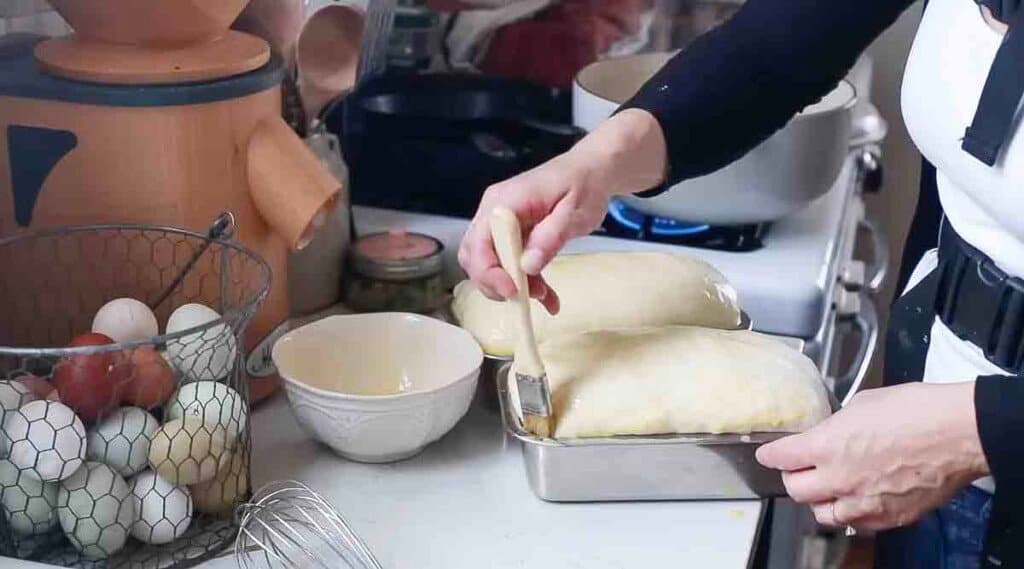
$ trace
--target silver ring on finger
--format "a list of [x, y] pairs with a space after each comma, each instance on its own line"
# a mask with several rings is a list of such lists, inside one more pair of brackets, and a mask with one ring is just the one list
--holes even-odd
[[830, 511], [834, 527], [844, 527], [844, 535], [847, 537], [853, 537], [857, 535], [857, 531], [855, 527], [844, 523], [839, 520], [836, 513], [836, 501], [833, 501], [830, 506]]

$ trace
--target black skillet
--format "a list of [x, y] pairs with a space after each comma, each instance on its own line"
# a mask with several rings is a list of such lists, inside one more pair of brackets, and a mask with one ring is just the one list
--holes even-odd
[[533, 167], [569, 149], [584, 133], [569, 124], [569, 95], [523, 81], [467, 74], [413, 74], [382, 76], [369, 81], [326, 112], [325, 120], [329, 130], [339, 135], [351, 172], [353, 204], [366, 205], [465, 217], [471, 217], [486, 187]]

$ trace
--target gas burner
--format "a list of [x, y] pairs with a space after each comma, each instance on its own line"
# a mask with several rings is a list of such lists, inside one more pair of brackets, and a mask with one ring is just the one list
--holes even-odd
[[771, 224], [754, 224], [731, 226], [714, 226], [706, 224], [687, 222], [644, 214], [630, 207], [620, 200], [612, 200], [608, 209], [608, 214], [599, 233], [611, 237], [650, 242], [681, 245], [707, 249], [738, 252], [754, 251], [764, 247], [763, 239], [768, 232]]

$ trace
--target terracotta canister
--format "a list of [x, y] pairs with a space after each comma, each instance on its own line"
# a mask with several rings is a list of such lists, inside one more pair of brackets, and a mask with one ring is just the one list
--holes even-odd
[[276, 58], [254, 71], [199, 83], [142, 85], [107, 85], [67, 80], [42, 72], [33, 56], [32, 45], [0, 53], [0, 233], [64, 225], [135, 222], [183, 227], [203, 232], [221, 211], [230, 211], [236, 216], [236, 238], [263, 257], [275, 271], [270, 296], [247, 333], [250, 347], [288, 316], [287, 252], [310, 240], [315, 220], [334, 204], [343, 185], [280, 119], [282, 63]]

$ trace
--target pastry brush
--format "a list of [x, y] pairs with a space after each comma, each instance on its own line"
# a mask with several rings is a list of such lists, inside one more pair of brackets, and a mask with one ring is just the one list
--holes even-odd
[[531, 309], [527, 276], [521, 267], [523, 248], [521, 228], [517, 218], [513, 212], [503, 207], [493, 209], [491, 217], [491, 231], [496, 251], [501, 265], [512, 279], [517, 289], [516, 296], [510, 300], [515, 306], [519, 327], [514, 354], [514, 370], [525, 430], [541, 437], [551, 437], [553, 432], [550, 391], [545, 371], [537, 346], [530, 313]]

